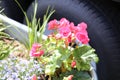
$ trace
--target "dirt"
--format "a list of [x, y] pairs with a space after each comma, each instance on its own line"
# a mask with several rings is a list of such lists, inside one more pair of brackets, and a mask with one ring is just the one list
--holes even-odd
[[14, 48], [12, 49], [10, 55], [12, 55], [13, 57], [13, 55], [18, 57], [25, 58], [27, 57], [28, 53], [28, 51], [24, 45], [25, 44], [23, 44], [18, 41], [17, 40], [4, 38], [4, 39], [1, 40], [4, 42]]

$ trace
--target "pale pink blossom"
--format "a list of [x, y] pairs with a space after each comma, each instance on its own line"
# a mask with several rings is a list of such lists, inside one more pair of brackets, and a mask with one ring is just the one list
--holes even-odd
[[71, 63], [71, 67], [74, 68], [76, 65], [76, 61], [74, 61]]
[[34, 43], [32, 46], [32, 49], [40, 48], [42, 46], [38, 43]]
[[69, 75], [68, 78], [68, 80], [72, 80], [73, 76], [74, 75]]
[[37, 80], [37, 76], [35, 74], [32, 76], [32, 80]]
[[59, 30], [59, 35], [60, 33], [62, 37], [69, 37], [67, 36], [71, 35], [71, 31], [69, 27], [70, 26], [65, 26], [67, 27], [61, 27]]
[[77, 25], [76, 27], [72, 21], [70, 24], [70, 28], [71, 32], [75, 34], [75, 33], [79, 31]]
[[81, 31], [88, 29], [87, 28], [87, 24], [83, 22], [81, 22], [81, 23], [77, 25], [80, 32]]
[[31, 50], [30, 51], [30, 56], [35, 57], [39, 57], [43, 55], [44, 54], [44, 50], [40, 50], [41, 46], [40, 44], [36, 43], [35, 42], [32, 46]]
[[80, 42], [84, 44], [88, 44], [89, 40], [88, 35], [87, 35], [85, 31], [85, 33], [83, 32], [77, 32], [76, 35], [76, 39]]
[[74, 23], [71, 23], [70, 26], [71, 31], [75, 34], [78, 32], [85, 32], [83, 33], [87, 34], [86, 28], [87, 30], [87, 24], [83, 22], [81, 23], [80, 23], [76, 26], [74, 26]]
[[65, 18], [61, 18], [59, 22], [60, 23], [59, 28], [68, 26], [70, 22]]
[[51, 21], [48, 23], [48, 30], [53, 30], [58, 28], [59, 26], [59, 22], [55, 19]]

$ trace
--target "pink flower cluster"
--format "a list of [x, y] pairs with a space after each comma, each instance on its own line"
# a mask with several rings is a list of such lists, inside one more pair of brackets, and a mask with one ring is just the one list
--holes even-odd
[[68, 78], [68, 80], [72, 80], [73, 76], [74, 75], [69, 75]]
[[37, 43], [34, 43], [32, 46], [31, 50], [30, 51], [30, 56], [34, 57], [38, 57], [43, 55], [44, 53], [44, 51], [40, 49], [41, 47], [41, 45]]
[[[55, 30], [59, 33], [55, 34], [54, 35], [56, 38], [57, 39], [64, 39], [65, 40], [65, 44], [67, 45], [72, 42], [76, 42], [74, 41], [76, 40], [81, 43], [84, 44], [88, 44], [89, 40], [87, 30], [86, 32], [87, 27], [87, 24], [83, 22], [79, 24], [76, 26], [75, 26], [73, 22], [69, 22], [66, 18], [63, 18], [59, 20], [59, 21], [55, 19], [49, 22], [48, 25], [49, 26], [48, 29], [51, 30]], [[39, 43], [34, 43], [32, 46], [31, 50], [30, 51], [30, 56], [34, 57], [38, 57], [43, 55], [44, 54], [44, 50], [41, 50], [41, 46], [42, 47]], [[74, 65], [76, 64], [72, 65], [72, 67], [76, 66]], [[52, 36], [54, 36], [52, 35], [48, 35], [50, 36], [48, 37]]]
[[59, 33], [55, 35], [59, 35], [59, 37], [66, 38], [67, 42], [71, 43], [72, 41], [77, 40], [81, 43], [84, 44], [88, 44], [89, 40], [87, 30], [86, 32], [87, 26], [87, 24], [83, 22], [82, 22], [76, 26], [75, 26], [73, 22], [69, 22], [66, 18], [63, 18], [59, 20], [59, 21], [55, 19], [49, 22], [48, 25], [48, 30], [57, 30], [58, 32]]

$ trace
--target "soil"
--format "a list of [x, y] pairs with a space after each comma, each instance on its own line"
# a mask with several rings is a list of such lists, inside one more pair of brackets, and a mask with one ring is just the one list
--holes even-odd
[[16, 40], [12, 39], [5, 38], [0, 40], [6, 43], [6, 44], [11, 46], [12, 47], [14, 48], [12, 49], [10, 55], [23, 58], [26, 58], [26, 56], [28, 53], [28, 51], [24, 45], [25, 44], [23, 44]]

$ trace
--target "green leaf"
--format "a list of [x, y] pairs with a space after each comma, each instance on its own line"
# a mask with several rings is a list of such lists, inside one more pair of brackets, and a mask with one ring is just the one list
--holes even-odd
[[79, 48], [74, 49], [73, 55], [76, 61], [76, 66], [78, 70], [89, 70], [90, 68], [90, 62], [94, 60], [95, 61], [97, 62], [98, 60], [98, 58], [96, 54], [95, 55], [95, 50], [94, 49], [87, 45], [83, 45], [81, 46], [77, 47]]
[[86, 71], [79, 71], [75, 69], [70, 70], [72, 71], [68, 71], [59, 75], [60, 76], [55, 76], [51, 79], [56, 80], [63, 80], [64, 77], [68, 77], [69, 75], [73, 75], [73, 79], [71, 80], [91, 80], [91, 78], [90, 74]]
[[98, 61], [98, 57], [97, 56], [94, 52], [96, 50], [92, 49], [90, 50], [81, 56], [81, 59], [85, 62], [93, 60], [97, 62]]
[[5, 38], [11, 38], [9, 37], [11, 36], [3, 31], [9, 27], [4, 26], [3, 22], [1, 20], [0, 22], [0, 39]]
[[50, 65], [46, 65], [45, 70], [45, 74], [48, 75], [54, 75], [54, 73], [56, 69], [56, 65], [54, 64], [48, 64]]
[[71, 54], [69, 49], [65, 48], [62, 46], [61, 45], [58, 49], [61, 54], [62, 55], [61, 60], [65, 60], [69, 58]]
[[[5, 30], [7, 28], [3, 27], [5, 28], [0, 28], [0, 32]], [[0, 27], [1, 27], [1, 26], [0, 25]]]
[[[33, 5], [34, 12], [32, 16], [31, 14], [31, 20], [29, 20], [29, 19], [26, 12], [25, 12], [20, 4], [17, 0], [14, 1], [18, 4], [19, 7], [22, 11], [25, 16], [26, 21], [27, 25], [29, 28], [29, 33], [28, 31], [29, 39], [29, 44], [24, 45], [26, 46], [26, 49], [27, 47], [29, 51], [30, 50], [32, 46], [33, 43], [40, 43], [41, 42], [42, 43], [43, 42], [43, 38], [42, 37], [44, 32], [46, 28], [46, 26], [48, 22], [48, 21], [51, 16], [55, 11], [53, 10], [52, 9], [48, 15], [48, 13], [49, 7], [47, 11], [46, 10], [46, 15], [45, 13], [44, 18], [42, 22], [43, 22], [41, 26], [40, 23], [40, 19], [38, 19], [36, 18], [38, 6], [37, 0], [35, 0], [35, 3]], [[38, 35], [39, 34], [41, 35]]]
[[63, 61], [63, 64], [65, 65], [63, 65], [65, 69], [69, 70], [70, 72], [72, 68], [71, 67], [71, 63], [72, 61], [69, 57], [68, 59]]
[[8, 56], [10, 52], [12, 49], [12, 47], [11, 46], [7, 44], [2, 41], [0, 41], [0, 60], [1, 60]]
[[45, 69], [45, 73], [48, 75], [54, 75], [55, 72], [58, 67], [59, 69], [62, 64], [62, 61], [60, 59], [61, 55], [58, 50], [56, 50], [54, 51], [52, 56], [50, 56], [49, 61], [46, 66]]

